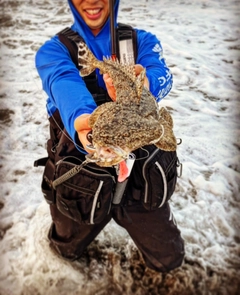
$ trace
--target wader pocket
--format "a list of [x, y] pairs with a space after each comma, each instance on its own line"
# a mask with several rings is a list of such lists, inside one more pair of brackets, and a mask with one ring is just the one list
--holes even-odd
[[55, 201], [55, 193], [53, 189], [52, 188], [51, 183], [53, 180], [54, 176], [55, 168], [54, 164], [50, 158], [49, 157], [45, 165], [42, 181], [41, 187], [44, 197], [48, 204], [54, 203]]
[[143, 198], [143, 204], [145, 208], [149, 210], [153, 210], [162, 206], [166, 201], [170, 199], [175, 189], [177, 177], [177, 162], [178, 160], [176, 152], [167, 152], [159, 149], [155, 149], [149, 157], [145, 162], [143, 166], [142, 171], [143, 177], [145, 181], [145, 186]]
[[[56, 187], [56, 204], [59, 211], [63, 214], [81, 224], [91, 224], [100, 223], [106, 216], [110, 212], [114, 187], [115, 179], [108, 170], [107, 168], [103, 168], [91, 163], [81, 169], [80, 172], [70, 178]], [[56, 178], [57, 178], [69, 171], [75, 166], [82, 164], [81, 160], [75, 157], [67, 157], [56, 164]]]

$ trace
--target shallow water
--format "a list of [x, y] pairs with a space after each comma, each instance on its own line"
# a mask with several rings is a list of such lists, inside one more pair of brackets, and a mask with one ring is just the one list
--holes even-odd
[[186, 1], [182, 0], [172, 1], [136, 0], [130, 1], [122, 0], [119, 20], [150, 31], [159, 37], [163, 45], [165, 58], [174, 76], [174, 85], [170, 94], [159, 104], [171, 110], [175, 125], [174, 130], [177, 137], [182, 139], [182, 144], [178, 148], [179, 159], [183, 164], [183, 172], [170, 203], [186, 244], [186, 257], [183, 266], [166, 274], [159, 274], [146, 268], [135, 246], [125, 231], [112, 221], [89, 247], [81, 259], [73, 263], [67, 262], [54, 255], [48, 248], [47, 232], [50, 224], [49, 209], [42, 196], [40, 189], [42, 168], [33, 168], [33, 161], [46, 155], [45, 145], [48, 135], [48, 126], [45, 104], [46, 95], [41, 91], [41, 84], [34, 66], [34, 54], [44, 41], [71, 23], [67, 1], [28, 1], [0, 1], [2, 12], [1, 18], [0, 93], [1, 190], [0, 211], [0, 294], [69, 294], [73, 295], [84, 294], [142, 294], [236, 294], [240, 287], [240, 230], [239, 226], [240, 192], [240, 131], [239, 124], [240, 120], [239, 85], [240, 53], [239, 30], [240, 2], [232, 0]]

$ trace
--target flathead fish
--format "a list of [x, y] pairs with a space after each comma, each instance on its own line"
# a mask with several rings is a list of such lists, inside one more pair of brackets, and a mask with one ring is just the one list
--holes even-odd
[[167, 151], [175, 151], [177, 146], [176, 139], [173, 132], [173, 121], [169, 112], [164, 108], [159, 109], [156, 99], [144, 85], [144, 80], [146, 73], [145, 69], [136, 77], [134, 65], [124, 64], [110, 58], [103, 58], [103, 62], [96, 58], [83, 41], [78, 44], [78, 62], [81, 67], [80, 74], [83, 77], [88, 75], [98, 68], [101, 74], [107, 73], [112, 79], [116, 92], [116, 102], [108, 102], [101, 105], [93, 112], [90, 118], [89, 123], [92, 130], [92, 139], [93, 153], [87, 156], [101, 166], [110, 166], [115, 165], [128, 158], [129, 154], [133, 151], [143, 146], [153, 144], [160, 149]]

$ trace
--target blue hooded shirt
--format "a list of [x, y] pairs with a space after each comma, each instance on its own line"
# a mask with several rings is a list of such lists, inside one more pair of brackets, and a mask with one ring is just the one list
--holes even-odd
[[[43, 89], [48, 94], [47, 105], [47, 110], [50, 117], [58, 108], [64, 126], [74, 142], [76, 138], [76, 131], [74, 128], [74, 122], [77, 117], [83, 114], [91, 114], [97, 106], [92, 96], [88, 90], [75, 65], [72, 61], [68, 49], [60, 41], [56, 35], [41, 46], [36, 55], [36, 67], [42, 81]], [[159, 102], [171, 90], [172, 84], [172, 76], [162, 56], [162, 47], [160, 41], [152, 34], [143, 30], [135, 29], [137, 34], [137, 40], [138, 54], [136, 62], [146, 68], [146, 74], [150, 84], [150, 90]], [[95, 36], [83, 20], [70, 0], [68, 0], [69, 5], [74, 18], [74, 22], [71, 28], [82, 36], [88, 46], [93, 53], [99, 60], [103, 60], [103, 57], [111, 56], [110, 19], [108, 19], [99, 33]], [[116, 26], [119, 4], [120, 0], [115, 0], [114, 9], [115, 24]], [[97, 69], [98, 82], [99, 86], [106, 89], [102, 76]]]

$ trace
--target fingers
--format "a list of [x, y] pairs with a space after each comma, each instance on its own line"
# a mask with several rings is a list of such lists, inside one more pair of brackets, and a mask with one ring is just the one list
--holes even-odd
[[109, 86], [113, 86], [112, 79], [109, 75], [110, 74], [103, 74], [103, 79], [106, 85], [107, 84]]
[[92, 145], [91, 144], [88, 140], [87, 138], [87, 134], [88, 134], [90, 130], [83, 130], [79, 132], [76, 133], [78, 133], [78, 137], [80, 141], [81, 142], [83, 147], [88, 153], [92, 153], [93, 151], [87, 148], [88, 145]]
[[143, 69], [144, 71], [144, 67], [140, 64], [136, 64], [135, 67], [135, 73], [137, 77], [142, 71]]
[[110, 97], [113, 101], [116, 101], [116, 91], [114, 86], [113, 85], [112, 78], [108, 75], [110, 74], [104, 74], [103, 77], [103, 79], [105, 83], [107, 90], [108, 93]]
[[[107, 91], [109, 95], [113, 101], [116, 101], [116, 91], [113, 85], [112, 78], [108, 75], [110, 74], [105, 73], [104, 75], [103, 73], [103, 79], [105, 83]], [[144, 68], [141, 64], [137, 64], [133, 67], [135, 67], [135, 73], [137, 77], [144, 69]], [[148, 90], [149, 88], [149, 81], [146, 75], [145, 76], [144, 81], [144, 85]]]
[[[144, 69], [144, 67], [140, 64], [136, 64], [135, 67], [135, 71], [137, 77]], [[146, 75], [145, 74], [144, 82], [144, 86], [149, 90], [149, 81]]]

